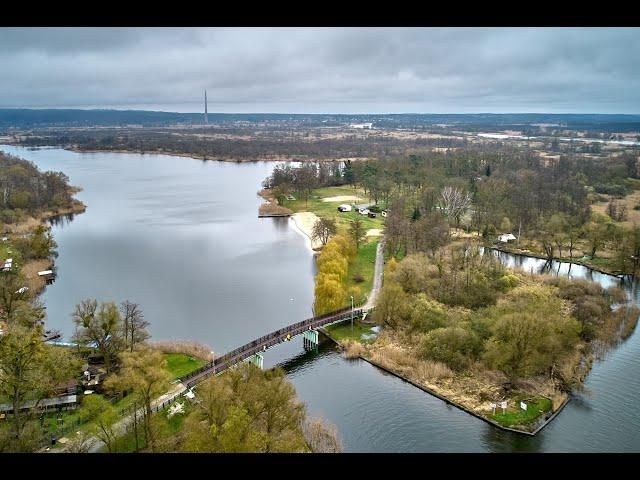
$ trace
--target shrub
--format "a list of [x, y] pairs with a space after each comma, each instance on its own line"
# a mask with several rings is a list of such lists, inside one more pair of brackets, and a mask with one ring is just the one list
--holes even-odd
[[509, 289], [513, 288], [518, 285], [519, 280], [517, 276], [511, 273], [507, 273], [500, 278], [499, 283], [502, 291], [505, 291]]
[[355, 341], [347, 340], [343, 342], [344, 354], [347, 359], [351, 359], [358, 358], [366, 352], [365, 347], [360, 343]]
[[209, 347], [194, 341], [157, 341], [155, 342], [149, 342], [150, 346], [164, 353], [183, 353], [202, 360], [208, 361], [212, 360], [211, 349]]
[[415, 330], [426, 332], [439, 328], [447, 326], [447, 314], [444, 305], [436, 301], [429, 299], [425, 294], [421, 293], [416, 296], [411, 308], [411, 327]]
[[480, 349], [480, 344], [477, 338], [471, 331], [458, 327], [448, 327], [433, 330], [427, 334], [423, 342], [422, 349], [423, 357], [429, 359], [444, 363], [454, 370], [461, 370], [467, 367], [470, 361], [476, 359]]

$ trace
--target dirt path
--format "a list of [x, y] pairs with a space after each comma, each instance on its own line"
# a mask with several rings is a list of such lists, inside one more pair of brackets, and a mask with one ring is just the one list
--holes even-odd
[[384, 256], [383, 252], [384, 244], [384, 240], [382, 240], [377, 244], [374, 275], [373, 284], [371, 292], [364, 307], [363, 308], [368, 310], [374, 307], [379, 293], [382, 286], [384, 267]]

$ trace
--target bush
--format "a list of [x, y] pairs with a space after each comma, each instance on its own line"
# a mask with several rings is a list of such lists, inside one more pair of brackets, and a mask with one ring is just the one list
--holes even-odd
[[159, 341], [155, 342], [149, 342], [150, 346], [164, 353], [181, 353], [207, 361], [212, 361], [211, 348], [197, 342], [189, 341]]
[[627, 189], [624, 185], [612, 184], [599, 184], [594, 186], [595, 191], [600, 194], [613, 195], [613, 196], [622, 197], [627, 194]]
[[435, 329], [447, 326], [447, 313], [444, 305], [436, 301], [429, 299], [425, 294], [421, 293], [416, 296], [412, 305], [411, 316], [411, 325], [412, 329], [424, 332], [428, 332]]
[[475, 335], [470, 331], [460, 327], [449, 327], [435, 329], [427, 334], [423, 342], [422, 351], [424, 358], [444, 363], [454, 370], [462, 370], [468, 366], [469, 362], [476, 359], [481, 347], [480, 343]]
[[364, 278], [361, 274], [357, 274], [353, 276], [353, 281], [357, 283], [361, 283], [364, 282], [365, 279]]
[[500, 278], [499, 283], [502, 291], [505, 291], [509, 289], [513, 288], [518, 285], [519, 280], [517, 276], [511, 273], [507, 273]]

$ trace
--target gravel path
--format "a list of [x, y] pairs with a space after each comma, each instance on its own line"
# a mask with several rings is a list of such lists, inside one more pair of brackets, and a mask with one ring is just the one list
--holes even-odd
[[384, 244], [384, 240], [382, 240], [377, 244], [374, 276], [372, 290], [363, 308], [368, 310], [374, 307], [380, 290], [382, 286], [384, 267], [384, 256], [383, 252]]

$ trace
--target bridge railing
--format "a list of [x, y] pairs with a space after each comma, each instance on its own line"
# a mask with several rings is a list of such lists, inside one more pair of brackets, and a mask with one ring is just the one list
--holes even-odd
[[[236, 362], [281, 342], [287, 333], [294, 336], [298, 335], [311, 328], [316, 328], [323, 325], [350, 318], [351, 314], [351, 310], [349, 309], [339, 314], [334, 314], [297, 323], [275, 332], [250, 343], [241, 348], [233, 355], [230, 354], [220, 358], [220, 362], [215, 365], [218, 367], [227, 367], [227, 364], [232, 364]], [[357, 316], [362, 315], [362, 309], [352, 311]]]
[[251, 348], [265, 343], [272, 339], [281, 337], [298, 329], [314, 325], [323, 320], [334, 317], [339, 314], [352, 311], [350, 307], [348, 307], [323, 315], [307, 319], [282, 328], [261, 337], [232, 351], [225, 354], [214, 361], [215, 364], [221, 364], [243, 352]]
[[[287, 334], [298, 335], [307, 329], [324, 325], [328, 323], [332, 323], [343, 318], [348, 318], [351, 314], [351, 307], [346, 307], [336, 311], [304, 320], [280, 329], [263, 336], [249, 343], [235, 349], [209, 362], [198, 369], [182, 377], [181, 380], [188, 388], [197, 381], [192, 381], [185, 383], [185, 380], [193, 379], [195, 377], [206, 377], [212, 374], [225, 369], [232, 364], [240, 360], [258, 352], [265, 347], [269, 347], [281, 342], [283, 337]], [[354, 315], [358, 316], [362, 314], [362, 309], [353, 310]]]

